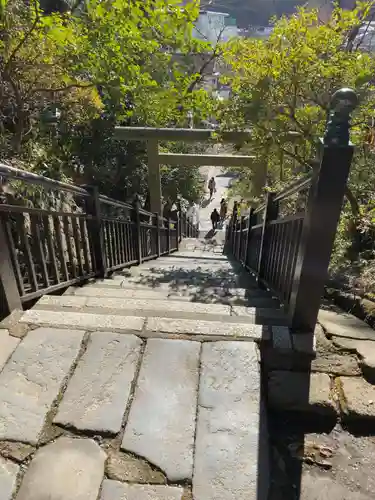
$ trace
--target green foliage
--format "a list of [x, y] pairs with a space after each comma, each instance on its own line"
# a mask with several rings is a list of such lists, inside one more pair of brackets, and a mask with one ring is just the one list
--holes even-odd
[[297, 177], [309, 172], [318, 160], [318, 139], [323, 135], [332, 94], [341, 87], [351, 87], [358, 93], [360, 104], [353, 115], [351, 136], [356, 148], [347, 195], [348, 202], [345, 207], [336, 244], [337, 249], [332, 264], [338, 267], [347, 257], [352, 261], [361, 258], [362, 252], [367, 251], [370, 235], [374, 233], [373, 211], [374, 207], [373, 192], [375, 183], [374, 152], [367, 144], [369, 128], [375, 113], [375, 89], [374, 84], [375, 58], [373, 53], [367, 53], [361, 45], [363, 39], [358, 35], [358, 27], [367, 24], [370, 8], [375, 4], [371, 2], [358, 2], [356, 10], [347, 11], [336, 7], [329, 22], [325, 24], [319, 23], [317, 11], [298, 10], [297, 14], [289, 18], [284, 17], [275, 22], [273, 33], [267, 41], [253, 40], [238, 40], [229, 45], [225, 57], [233, 72], [225, 79], [233, 88], [233, 95], [229, 103], [221, 112], [223, 129], [233, 127], [251, 129], [251, 139], [242, 149], [256, 156], [253, 169], [239, 169], [242, 184], [251, 186], [250, 199], [258, 199], [267, 185], [269, 189], [278, 189]]
[[[198, 4], [194, 1], [183, 4], [177, 0], [95, 0], [76, 4], [79, 8], [72, 12], [66, 9], [66, 3], [54, 11], [50, 2], [43, 2], [44, 11], [36, 0], [26, 4], [19, 0], [4, 0], [0, 5], [0, 73], [1, 77], [0, 108], [0, 143], [2, 159], [57, 178], [70, 178], [77, 182], [96, 182], [109, 194], [126, 197], [136, 189], [143, 193], [146, 188], [144, 145], [118, 143], [113, 138], [115, 124], [165, 126], [170, 124], [185, 125], [187, 110], [192, 110], [197, 118], [203, 118], [209, 113], [212, 105], [208, 94], [193, 85], [198, 75], [193, 71], [188, 72], [183, 57], [176, 59], [175, 54], [203, 53], [209, 49], [206, 43], [198, 42], [192, 38], [193, 21], [198, 13]], [[191, 178], [183, 174], [184, 183]]]

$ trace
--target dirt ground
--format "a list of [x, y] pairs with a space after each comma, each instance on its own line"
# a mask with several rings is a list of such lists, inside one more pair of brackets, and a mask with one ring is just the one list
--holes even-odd
[[303, 421], [299, 427], [293, 419], [280, 415], [270, 414], [271, 468], [271, 484], [269, 500], [373, 500], [375, 496], [375, 436], [355, 436], [349, 433], [338, 424], [334, 429], [321, 433], [309, 433]]

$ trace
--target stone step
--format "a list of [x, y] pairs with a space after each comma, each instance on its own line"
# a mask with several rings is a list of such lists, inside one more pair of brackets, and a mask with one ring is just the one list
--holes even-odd
[[63, 398], [54, 421], [56, 424], [84, 431], [90, 431], [108, 434], [116, 434], [120, 431], [123, 418], [130, 394], [131, 385], [135, 375], [140, 352], [141, 340], [133, 335], [126, 336], [109, 332], [96, 332], [91, 334], [86, 352], [80, 360]]
[[130, 411], [121, 446], [123, 450], [129, 451], [145, 458], [164, 472], [169, 480], [175, 482], [191, 479], [193, 470], [193, 456], [197, 395], [199, 375], [199, 359], [201, 344], [197, 342], [178, 340], [151, 339], [147, 343], [141, 367], [134, 399]]
[[194, 500], [247, 500], [252, 499], [267, 500], [267, 487], [262, 485], [268, 485], [267, 454], [267, 436], [263, 434], [266, 427], [266, 415], [262, 408], [260, 376], [260, 370], [255, 343], [227, 342], [203, 343], [201, 361], [201, 372], [198, 402], [198, 411], [193, 482], [193, 492]]
[[162, 301], [121, 298], [99, 297], [57, 296], [43, 296], [33, 309], [64, 308], [74, 308], [83, 312], [93, 312], [106, 314], [106, 312], [114, 314], [127, 314], [136, 315], [144, 317], [155, 316], [164, 316], [173, 318], [211, 320], [222, 320], [227, 321], [229, 317], [235, 317], [234, 321], [261, 324], [284, 324], [286, 317], [282, 310], [274, 309], [268, 309], [231, 305], [178, 301], [169, 299]]
[[[128, 274], [123, 276], [123, 280], [132, 283], [137, 283], [154, 287], [158, 286], [163, 283], [169, 283], [175, 286], [180, 286], [186, 284], [193, 286], [199, 286], [203, 287], [212, 286], [231, 288], [241, 287], [242, 288], [259, 288], [255, 278], [248, 274], [239, 274], [235, 271], [221, 270], [214, 272], [210, 267], [203, 269], [191, 269], [184, 267], [177, 269], [155, 269], [148, 270], [136, 267], [130, 269]], [[121, 280], [121, 276], [117, 275], [116, 280]]]
[[220, 321], [208, 321], [193, 319], [179, 319], [175, 320], [165, 317], [141, 317], [107, 314], [98, 314], [65, 310], [46, 310], [34, 308], [25, 312], [21, 319], [21, 323], [31, 326], [49, 326], [81, 329], [87, 331], [109, 331], [129, 334], [136, 333], [141, 337], [148, 338], [152, 337], [163, 338], [175, 338], [180, 335], [186, 335], [198, 340], [252, 340], [270, 340], [269, 330], [266, 326], [239, 322], [239, 318], [228, 317], [226, 322]]
[[219, 288], [224, 290], [233, 289], [242, 289], [258, 291], [262, 292], [254, 279], [250, 277], [247, 279], [242, 279], [239, 284], [236, 279], [228, 282], [222, 279], [218, 279], [210, 277], [205, 280], [199, 280], [193, 277], [190, 280], [188, 276], [181, 279], [160, 279], [160, 275], [149, 279], [145, 276], [131, 277], [127, 277], [118, 275], [114, 275], [113, 277], [101, 280], [97, 280], [90, 284], [95, 284], [96, 287], [137, 289], [135, 288], [152, 289], [174, 289], [174, 290], [190, 288], [198, 288], [203, 291], [208, 288]]
[[1, 500], [11, 500], [16, 487], [17, 481], [17, 476], [20, 469], [18, 465], [9, 460], [7, 460], [0, 456], [0, 495]]
[[7, 361], [20, 342], [20, 339], [9, 335], [9, 331], [4, 329], [5, 330], [0, 330], [0, 373]]
[[56, 441], [37, 450], [23, 478], [16, 500], [97, 500], [104, 473], [106, 454], [95, 441], [88, 439], [76, 439], [68, 437], [60, 437]]
[[39, 328], [29, 332], [16, 349], [0, 375], [0, 440], [19, 441], [36, 445], [44, 424], [46, 416], [50, 409], [73, 365], [79, 353], [84, 334], [83, 330], [61, 330], [53, 328]]
[[191, 288], [183, 292], [166, 289], [156, 290], [145, 288], [128, 289], [116, 288], [115, 289], [109, 288], [97, 287], [93, 285], [76, 288], [73, 293], [77, 296], [94, 297], [103, 297], [130, 299], [153, 300], [178, 300], [190, 302], [211, 303], [234, 305], [241, 305], [249, 307], [261, 307], [265, 308], [270, 307], [279, 307], [278, 301], [272, 298], [267, 292], [257, 291], [251, 291], [247, 294], [245, 289], [242, 293], [236, 293], [235, 289], [227, 292], [220, 289], [214, 289], [202, 291], [198, 288]]
[[174, 253], [167, 257], [161, 257], [155, 260], [155, 262], [166, 263], [175, 263], [173, 262], [179, 263], [184, 262], [188, 263], [191, 262], [197, 263], [199, 262], [204, 264], [208, 262], [219, 263], [227, 263], [229, 262], [226, 256], [217, 253], [211, 254], [207, 254], [207, 256], [200, 254], [195, 254], [191, 256], [183, 256], [178, 253]]
[[147, 319], [145, 330], [147, 335], [151, 336], [160, 335], [192, 335], [198, 340], [256, 340], [260, 341], [270, 340], [270, 330], [267, 326], [244, 323], [213, 321], [203, 321], [195, 319], [184, 319], [174, 320], [170, 318], [163, 318], [151, 317]]
[[209, 297], [215, 295], [219, 298], [226, 297], [242, 298], [249, 297], [270, 297], [269, 293], [260, 289], [252, 289], [248, 290], [241, 288], [223, 288], [214, 287], [203, 289], [199, 287], [189, 286], [176, 287], [172, 284], [165, 284], [164, 286], [152, 287], [140, 284], [128, 284], [132, 286], [102, 286], [102, 283], [95, 282], [81, 287], [70, 287], [70, 295], [87, 296], [122, 297], [126, 296], [132, 298], [137, 294], [147, 296], [146, 294], [150, 293], [149, 297], [155, 297], [155, 299], [162, 297], [167, 297], [173, 294], [177, 297], [181, 295], [185, 296], [202, 294], [206, 293]]
[[117, 481], [104, 479], [100, 500], [184, 500], [184, 492], [182, 488], [162, 485], [150, 485], [128, 484]]
[[207, 267], [211, 266], [217, 268], [215, 267], [230, 268], [240, 268], [240, 264], [237, 262], [231, 262], [225, 257], [214, 256], [214, 258], [200, 257], [199, 256], [193, 257], [181, 257], [177, 255], [172, 255], [172, 256], [164, 258], [163, 257], [145, 262], [140, 265], [135, 267], [142, 268], [167, 267], [169, 266], [178, 267], [184, 266], [201, 267]]

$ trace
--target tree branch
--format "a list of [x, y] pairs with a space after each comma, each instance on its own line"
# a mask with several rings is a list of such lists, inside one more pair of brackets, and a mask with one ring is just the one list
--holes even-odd
[[86, 89], [95, 87], [97, 85], [96, 83], [86, 84], [81, 84], [77, 83], [75, 84], [71, 84], [64, 87], [56, 88], [46, 88], [40, 87], [32, 90], [28, 95], [30, 96], [36, 93], [56, 93], [68, 91], [75, 88]]
[[5, 64], [5, 71], [7, 71], [12, 61], [18, 52], [26, 42], [36, 28], [38, 23], [40, 19], [39, 15], [36, 9], [36, 17], [32, 25], [28, 31], [25, 35], [20, 41], [14, 49], [9, 57], [8, 61]]

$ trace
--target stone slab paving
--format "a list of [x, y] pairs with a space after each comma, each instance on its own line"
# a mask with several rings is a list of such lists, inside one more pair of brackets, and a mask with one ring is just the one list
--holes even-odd
[[[226, 305], [216, 304], [207, 304], [195, 302], [186, 302], [167, 300], [161, 305], [159, 301], [135, 299], [121, 299], [111, 298], [89, 297], [87, 300], [87, 307], [103, 308], [120, 309], [138, 311], [143, 311], [147, 310], [167, 312], [184, 312], [196, 314], [205, 314], [230, 315], [230, 307]], [[59, 297], [59, 299], [65, 299], [65, 297]]]
[[[194, 302], [190, 302], [174, 301], [167, 298], [161, 305], [160, 301], [126, 298], [100, 297], [51, 296], [45, 296], [40, 299], [38, 303], [38, 308], [43, 308], [44, 306], [69, 307], [81, 307], [85, 306], [89, 308], [102, 309], [106, 309], [143, 312], [148, 311], [153, 311], [158, 312], [161, 310], [165, 313], [186, 313], [199, 314], [230, 315], [230, 306], [226, 305]], [[77, 299], [84, 299], [75, 304], [74, 302], [75, 297]]]
[[146, 300], [150, 299], [153, 300], [166, 300], [169, 294], [169, 291], [164, 289], [158, 290], [146, 289], [136, 290], [132, 289], [116, 288], [108, 288], [92, 286], [85, 286], [87, 287], [78, 288], [75, 292], [74, 296], [97, 297], [121, 298], [124, 300], [135, 298]]
[[9, 335], [8, 330], [0, 330], [0, 371], [1, 371], [9, 358], [18, 345], [20, 341], [20, 339]]
[[78, 312], [45, 310], [39, 309], [32, 309], [25, 312], [21, 319], [21, 322], [34, 325], [45, 325], [61, 327], [77, 328], [85, 330], [118, 331], [130, 332], [133, 331], [141, 331], [146, 318], [134, 316], [126, 316], [106, 314], [98, 314]]
[[177, 334], [188, 334], [216, 339], [229, 338], [233, 340], [239, 339], [244, 340], [267, 340], [271, 337], [269, 330], [261, 325], [257, 325], [244, 323], [227, 323], [219, 321], [206, 321], [189, 319], [185, 319], [157, 318], [151, 317], [147, 319], [146, 328], [146, 332]]
[[0, 375], [0, 439], [20, 441], [36, 445], [44, 424], [45, 418], [53, 402], [58, 395], [61, 387], [79, 353], [84, 332], [76, 330], [60, 330], [52, 328], [40, 328], [30, 332], [19, 345]]
[[269, 373], [268, 380], [268, 399], [270, 408], [277, 410], [303, 412], [335, 417], [337, 412], [336, 407], [332, 395], [330, 377], [324, 373], [293, 372], [276, 370]]
[[60, 437], [57, 441], [38, 450], [26, 472], [15, 500], [97, 500], [104, 473], [106, 454], [92, 439], [76, 439], [64, 437]]
[[61, 296], [45, 295], [40, 298], [38, 302], [38, 306], [48, 305], [52, 306], [57, 305], [68, 308], [70, 307], [81, 308], [85, 306], [87, 302], [88, 298], [87, 297], [66, 295]]
[[319, 322], [327, 333], [328, 334], [334, 336], [351, 338], [359, 340], [375, 340], [375, 331], [366, 324], [366, 323], [351, 315], [343, 312], [338, 313], [333, 311], [324, 310], [320, 310], [318, 317]]
[[[266, 493], [260, 494], [257, 486], [261, 475], [267, 475], [267, 471], [259, 469], [260, 411], [261, 402], [260, 385], [260, 368], [255, 343], [227, 342], [203, 343], [201, 362], [201, 373], [198, 404], [198, 414], [193, 482], [193, 495], [195, 500], [248, 500], [253, 499], [266, 500]], [[266, 453], [267, 446], [262, 450]]]
[[236, 289], [229, 290], [218, 288], [211, 288], [204, 289], [197, 287], [188, 287], [176, 290], [165, 288], [151, 290], [143, 288], [139, 289], [118, 288], [94, 286], [87, 286], [73, 290], [72, 295], [83, 297], [99, 297], [120, 298], [124, 300], [132, 299], [149, 300], [174, 300], [207, 303], [245, 305], [255, 307], [279, 307], [279, 303], [265, 292], [253, 290], [248, 293], [244, 290], [239, 289], [239, 293]]
[[197, 342], [178, 340], [150, 339], [147, 344], [142, 363], [135, 394], [126, 426], [121, 448], [144, 457], [163, 471], [170, 481], [181, 481], [192, 477], [195, 424], [199, 369], [199, 357], [201, 345]]
[[358, 377], [340, 377], [338, 388], [341, 390], [341, 397], [339, 398], [341, 410], [346, 414], [348, 418], [352, 418], [375, 419], [375, 386]]
[[24, 313], [24, 311], [20, 309], [14, 309], [10, 315], [3, 319], [0, 323], [0, 328], [8, 331], [11, 336], [19, 338], [23, 338], [28, 330], [28, 326], [19, 322]]
[[67, 388], [55, 419], [55, 423], [81, 430], [87, 430], [115, 434], [120, 431], [123, 417], [129, 398], [131, 386], [135, 375], [140, 352], [141, 340], [133, 335], [126, 336], [108, 332], [96, 332], [91, 334], [87, 350], [81, 359]]
[[366, 379], [372, 383], [375, 383], [375, 342], [368, 340], [360, 340], [352, 339], [341, 337], [334, 337], [333, 340], [334, 345], [338, 347], [355, 353], [359, 356], [360, 360], [360, 365], [363, 373]]
[[182, 500], [183, 493], [183, 489], [179, 487], [175, 487], [158, 485], [147, 485], [127, 484], [111, 480], [104, 480], [100, 500]]
[[16, 486], [17, 476], [19, 472], [19, 466], [10, 461], [0, 457], [0, 500], [11, 500]]

